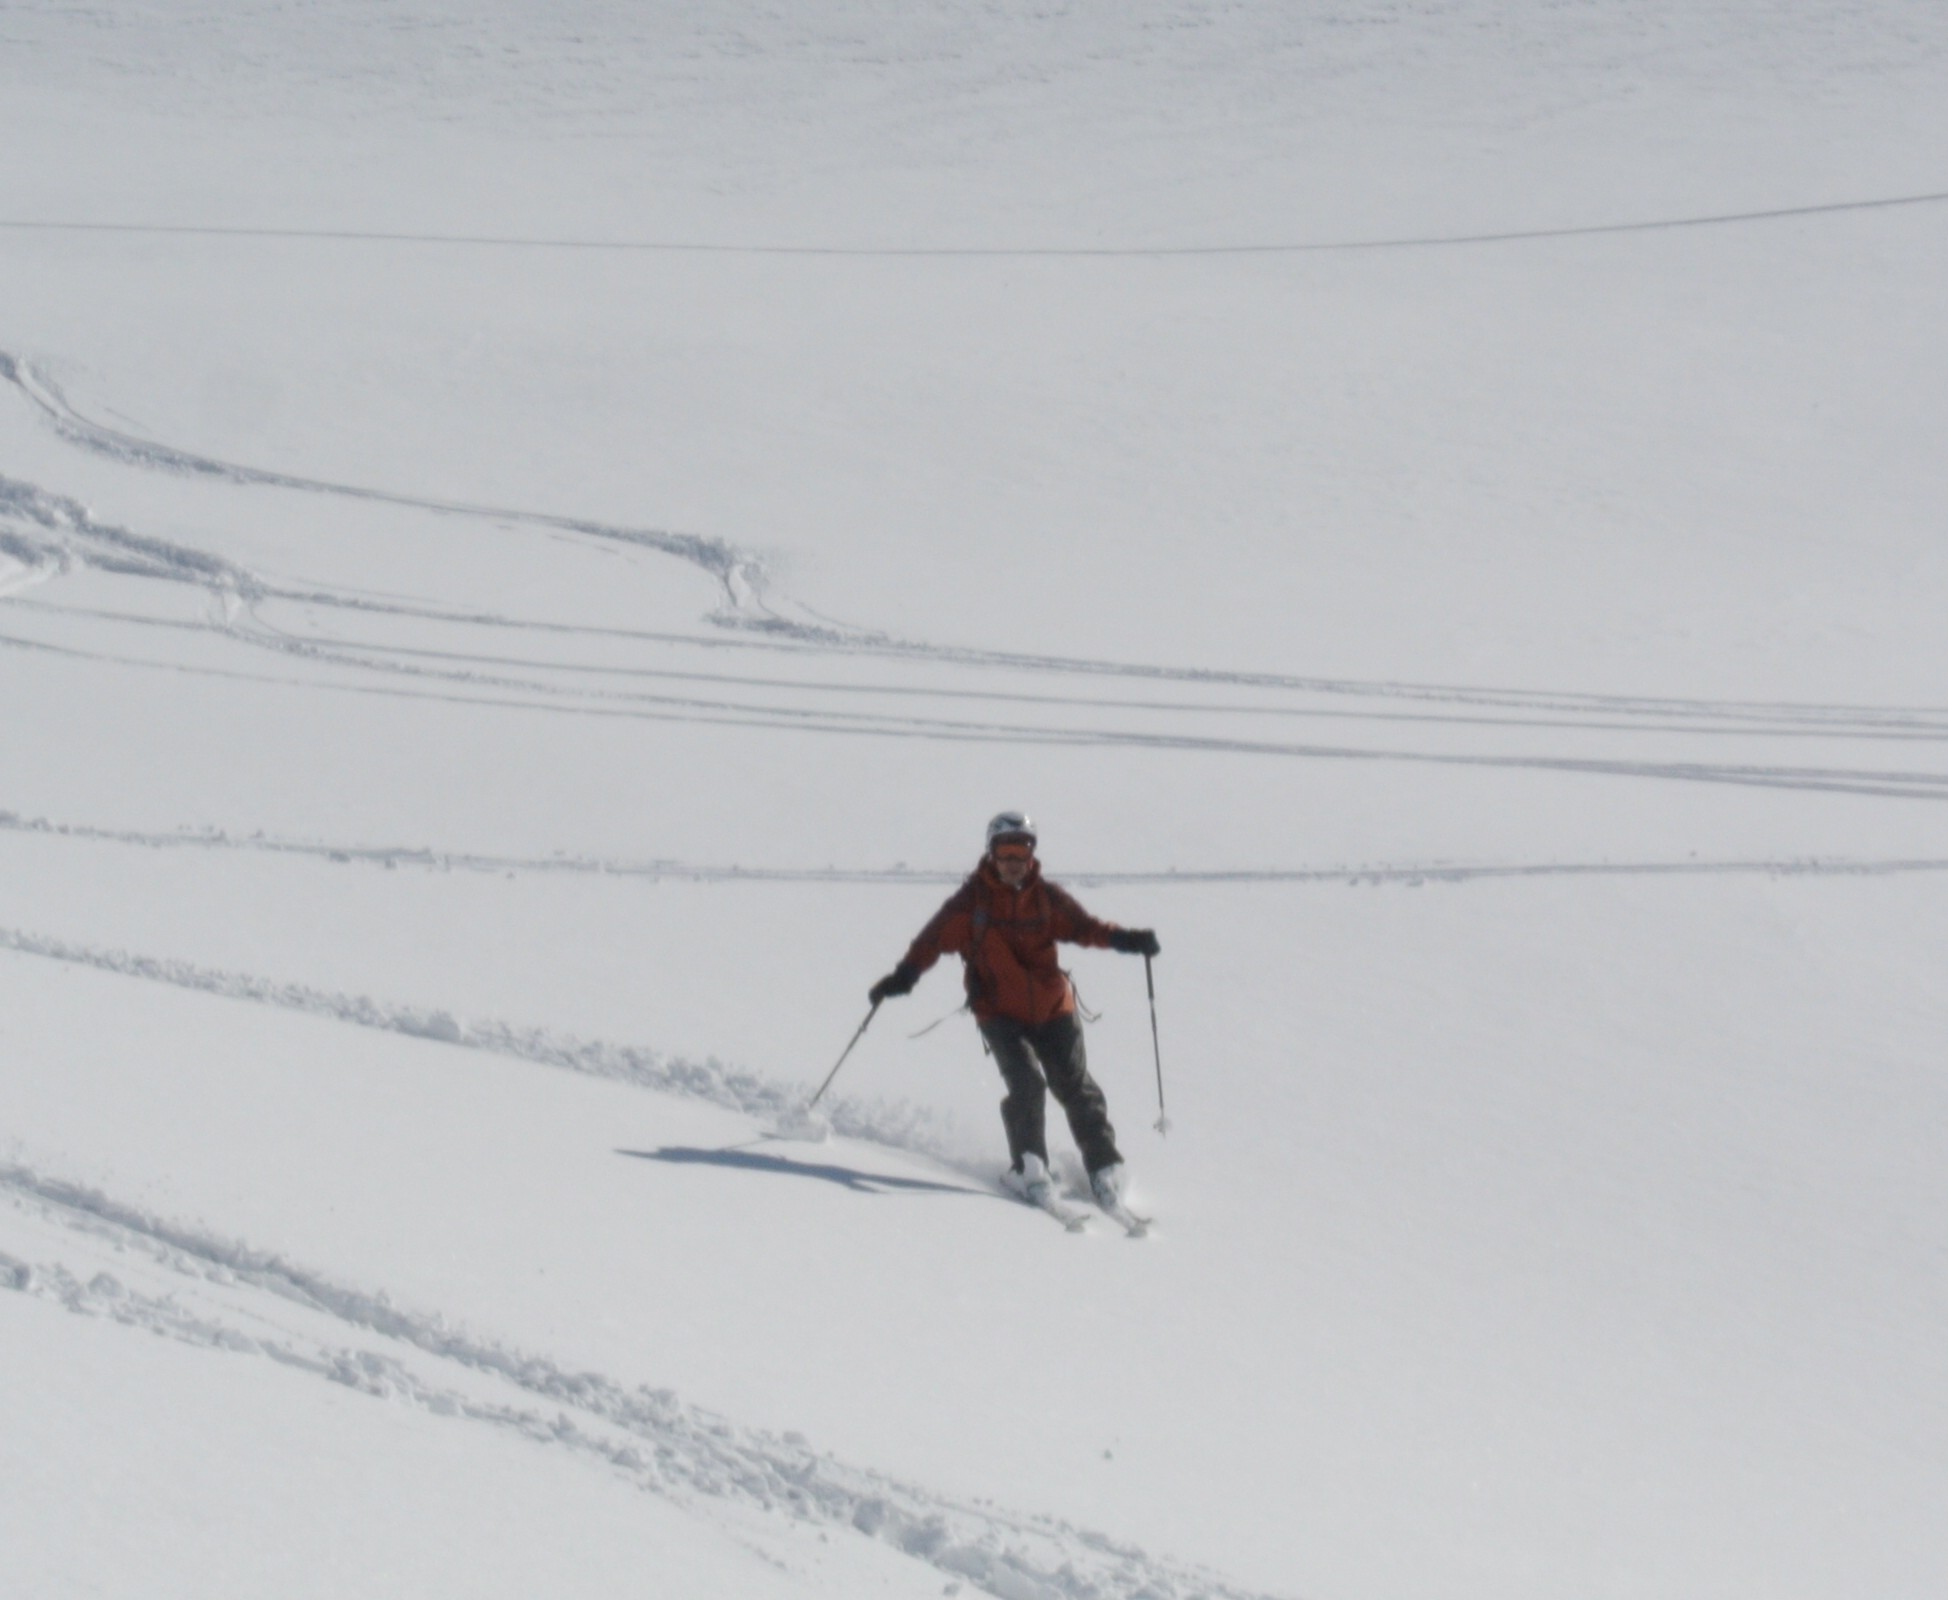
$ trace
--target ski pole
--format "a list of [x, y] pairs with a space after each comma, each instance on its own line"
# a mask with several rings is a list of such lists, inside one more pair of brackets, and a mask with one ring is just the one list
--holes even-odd
[[870, 1009], [833, 1067], [806, 1106], [807, 1113], [816, 1105], [870, 1024], [881, 1002], [874, 1001]]
[[1165, 1111], [1163, 1080], [1157, 1022], [1152, 958], [1146, 954], [1145, 959], [1146, 986], [1148, 991], [1159, 1104], [1159, 1117], [1154, 1126], [1160, 1135], [1166, 1135], [1169, 1130], [1169, 1120]]

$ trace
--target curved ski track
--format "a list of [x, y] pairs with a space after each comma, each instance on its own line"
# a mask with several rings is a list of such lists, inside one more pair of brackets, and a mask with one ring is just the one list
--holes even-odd
[[761, 561], [721, 540], [698, 535], [629, 528], [521, 510], [410, 496], [386, 491], [339, 484], [230, 463], [184, 451], [95, 422], [76, 412], [53, 380], [16, 356], [0, 351], [0, 380], [15, 386], [65, 439], [83, 448], [134, 467], [208, 477], [236, 485], [263, 486], [376, 502], [445, 515], [513, 522], [605, 541], [635, 545], [676, 557], [710, 574], [723, 587], [725, 606], [720, 619], [736, 626], [792, 628], [792, 624], [763, 605], [766, 577]]
[[[1067, 675], [1203, 689], [1234, 688], [1289, 695], [1486, 708], [1513, 716], [1475, 719], [1358, 711], [1329, 713], [1307, 706], [1138, 701], [904, 686], [830, 685], [716, 677], [717, 683], [1148, 711], [1476, 722], [1530, 729], [1736, 733], [1937, 739], [1948, 736], [1948, 707], [1721, 701], [1324, 677], [1081, 658], [914, 641], [834, 621], [771, 595], [767, 573], [757, 557], [708, 536], [631, 528], [560, 515], [427, 498], [248, 467], [193, 453], [92, 420], [76, 409], [50, 377], [17, 355], [0, 352], [0, 379], [23, 396], [46, 423], [72, 444], [134, 468], [387, 504], [444, 516], [508, 522], [666, 553], [709, 574], [723, 587], [725, 604], [707, 619], [721, 630], [715, 637], [561, 623], [393, 602], [330, 587], [295, 588], [262, 580], [218, 558], [93, 522], [75, 501], [0, 479], [0, 517], [11, 516], [84, 542], [83, 558], [115, 570], [209, 586], [255, 603], [279, 601], [539, 636], [583, 637], [693, 648], [726, 648], [868, 658], [1036, 675]], [[392, 644], [296, 638], [266, 624], [237, 631], [258, 643], [376, 672], [417, 675], [560, 696], [560, 686], [533, 679], [509, 680], [382, 658], [443, 655]], [[455, 652], [446, 658], [574, 674], [619, 670], [642, 676], [664, 675], [647, 668], [616, 669]], [[1015, 738], [1032, 734], [1008, 725], [972, 724], [965, 731]], [[1090, 740], [1097, 730], [1056, 730], [1056, 738]], [[1618, 764], [1633, 775], [1671, 775], [1658, 768]], [[1282, 747], [1287, 753], [1332, 755], [1331, 748]], [[1213, 749], [1251, 748], [1249, 741], [1216, 741]], [[572, 699], [603, 698], [584, 688], [568, 692]]]

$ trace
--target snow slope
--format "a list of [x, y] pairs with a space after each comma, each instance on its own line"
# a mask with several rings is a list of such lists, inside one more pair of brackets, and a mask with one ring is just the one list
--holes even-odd
[[[1948, 929], [1941, 617], [1948, 17], [1928, 3], [967, 6], [170, 5], [89, 12], [28, 0], [0, 12], [0, 1263], [0, 1572], [34, 1595], [448, 1593], [1106, 1596], [1925, 1595], [1948, 1583], [1944, 1007], [1930, 961]], [[1092, 1044], [1155, 1235], [1074, 1238], [994, 1193], [997, 1085], [964, 1018], [945, 972], [878, 1016], [835, 1087], [829, 1144], [766, 1137], [831, 1067], [878, 975], [965, 870], [998, 806], [1038, 815], [1049, 869], [1103, 916], [1160, 930], [1159, 1023], [1174, 1131], [1157, 1138], [1149, 1013], [1134, 962], [1079, 952]]]

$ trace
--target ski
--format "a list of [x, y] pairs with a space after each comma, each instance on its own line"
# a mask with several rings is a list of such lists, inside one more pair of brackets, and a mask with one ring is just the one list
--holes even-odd
[[1077, 1233], [1085, 1231], [1089, 1218], [1087, 1211], [1070, 1205], [1056, 1196], [1051, 1186], [1043, 1186], [1039, 1192], [1018, 1190], [1003, 1182], [999, 1187], [1002, 1194], [1025, 1205], [1045, 1212], [1063, 1225], [1068, 1232]]
[[1052, 1193], [1041, 1199], [1022, 1196], [1024, 1203], [1044, 1211], [1059, 1222], [1071, 1233], [1080, 1233], [1085, 1231], [1089, 1218], [1086, 1211], [1069, 1205], [1057, 1198]]
[[1119, 1203], [1115, 1205], [1103, 1205], [1099, 1207], [1105, 1215], [1122, 1227], [1130, 1238], [1145, 1238], [1153, 1222], [1152, 1218], [1136, 1214], [1126, 1205]]

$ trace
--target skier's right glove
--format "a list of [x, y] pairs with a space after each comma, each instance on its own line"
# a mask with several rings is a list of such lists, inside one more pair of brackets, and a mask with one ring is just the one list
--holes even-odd
[[876, 1006], [888, 998], [907, 995], [915, 986], [921, 974], [918, 970], [903, 960], [893, 971], [874, 984], [869, 991], [869, 1000]]
[[1160, 947], [1156, 934], [1150, 929], [1124, 929], [1120, 928], [1109, 934], [1110, 947], [1118, 952], [1138, 954], [1153, 958], [1160, 953]]

